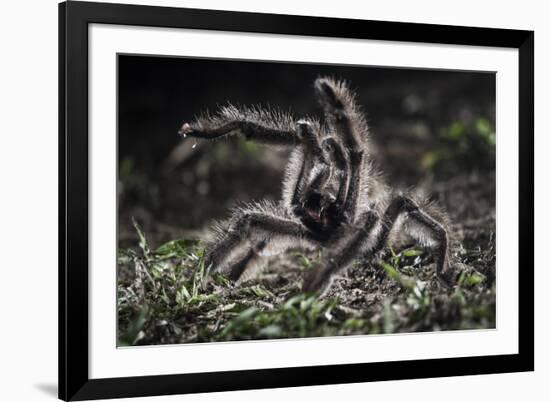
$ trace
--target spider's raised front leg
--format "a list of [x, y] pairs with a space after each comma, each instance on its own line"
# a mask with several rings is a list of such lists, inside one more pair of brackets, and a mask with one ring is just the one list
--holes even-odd
[[280, 208], [262, 206], [257, 208], [237, 211], [227, 226], [218, 230], [219, 234], [216, 238], [207, 248], [205, 263], [207, 267], [211, 266], [213, 271], [223, 271], [228, 272], [231, 278], [237, 281], [243, 276], [248, 278], [253, 274], [252, 270], [261, 256], [261, 251], [272, 241], [281, 245], [286, 243], [290, 246], [301, 239], [309, 239], [310, 235], [305, 227], [300, 223], [288, 218]]
[[367, 150], [368, 125], [362, 113], [356, 103], [354, 94], [349, 88], [345, 81], [337, 81], [326, 77], [317, 79], [314, 84], [317, 97], [325, 113], [325, 118], [330, 126], [337, 134], [341, 139], [348, 152]]
[[328, 78], [318, 78], [315, 82], [315, 90], [320, 103], [324, 110], [327, 122], [342, 143], [345, 150], [346, 170], [349, 174], [345, 202], [342, 209], [352, 223], [357, 218], [362, 188], [368, 185], [363, 173], [369, 169], [365, 164], [366, 155], [368, 151], [368, 126], [364, 117], [356, 103], [354, 94], [343, 81], [338, 81]]
[[300, 140], [299, 136], [296, 131], [296, 126], [293, 118], [288, 114], [275, 110], [271, 110], [256, 108], [240, 108], [230, 105], [221, 108], [217, 115], [206, 115], [199, 117], [193, 122], [187, 122], [182, 125], [179, 132], [184, 137], [189, 136], [199, 138], [214, 139], [230, 135], [241, 135], [248, 139], [267, 144], [278, 145], [292, 145], [297, 144]]

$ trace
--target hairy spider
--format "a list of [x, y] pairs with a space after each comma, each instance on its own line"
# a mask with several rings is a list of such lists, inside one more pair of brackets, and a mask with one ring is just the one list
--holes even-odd
[[259, 270], [261, 258], [294, 247], [322, 247], [327, 249], [328, 254], [323, 263], [304, 278], [303, 292], [327, 290], [334, 275], [350, 267], [355, 260], [371, 260], [388, 244], [394, 244], [412, 240], [432, 250], [438, 277], [449, 278], [449, 251], [448, 219], [440, 209], [422, 199], [393, 191], [385, 184], [369, 159], [368, 128], [367, 123], [346, 82], [319, 77], [314, 84], [315, 93], [324, 112], [325, 122], [310, 118], [295, 120], [288, 114], [275, 110], [252, 108], [222, 107], [216, 115], [205, 115], [190, 123], [184, 123], [179, 131], [182, 136], [211, 139], [232, 135], [242, 135], [247, 139], [266, 144], [293, 147], [284, 177], [282, 198], [278, 203], [265, 201], [236, 209], [230, 219], [214, 226], [212, 236], [206, 247], [206, 263], [214, 271], [227, 272], [232, 279], [238, 282], [248, 279]]

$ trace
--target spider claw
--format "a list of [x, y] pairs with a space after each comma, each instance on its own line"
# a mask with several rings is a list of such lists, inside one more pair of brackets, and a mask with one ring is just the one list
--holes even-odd
[[194, 131], [190, 125], [191, 124], [185, 123], [184, 122], [178, 132], [178, 134], [184, 138], [193, 131]]

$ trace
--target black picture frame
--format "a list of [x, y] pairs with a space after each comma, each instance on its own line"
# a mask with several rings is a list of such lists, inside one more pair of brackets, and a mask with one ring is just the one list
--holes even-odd
[[[528, 31], [312, 17], [281, 15], [71, 1], [59, 4], [59, 398], [66, 400], [80, 400], [283, 387], [512, 372], [534, 371], [534, 65], [534, 32]], [[89, 362], [88, 339], [88, 135], [88, 27], [91, 23], [180, 28], [331, 37], [514, 48], [519, 50], [519, 234], [518, 286], [519, 290], [519, 341], [517, 354], [320, 366], [117, 378], [90, 379], [88, 373]]]

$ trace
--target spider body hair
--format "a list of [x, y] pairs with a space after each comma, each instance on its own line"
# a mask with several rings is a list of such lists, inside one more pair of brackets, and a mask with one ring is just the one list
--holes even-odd
[[335, 274], [349, 268], [355, 260], [372, 260], [388, 244], [399, 244], [412, 241], [433, 251], [437, 275], [447, 284], [452, 278], [450, 245], [450, 222], [447, 215], [442, 209], [418, 196], [394, 191], [385, 183], [380, 172], [370, 160], [369, 131], [367, 122], [346, 82], [327, 78], [318, 78], [314, 84], [315, 94], [324, 112], [324, 122], [310, 118], [294, 119], [291, 114], [275, 109], [265, 109], [258, 107], [240, 108], [230, 105], [221, 108], [216, 115], [204, 114], [191, 123], [184, 123], [179, 132], [184, 136], [212, 139], [241, 135], [250, 140], [270, 145], [293, 147], [284, 175], [281, 200], [277, 202], [265, 201], [239, 206], [232, 211], [231, 218], [213, 226], [210, 238], [206, 243], [206, 264], [214, 270], [226, 272], [238, 283], [252, 277], [262, 269], [264, 257], [282, 252], [289, 248], [323, 248], [329, 251], [327, 257], [320, 267], [305, 277], [303, 291], [323, 292], [328, 289]]

